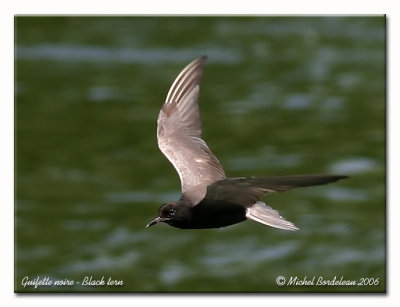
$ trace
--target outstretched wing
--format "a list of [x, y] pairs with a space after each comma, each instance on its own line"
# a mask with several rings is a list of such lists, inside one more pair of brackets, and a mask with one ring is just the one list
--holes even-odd
[[206, 193], [207, 186], [215, 182], [226, 178], [222, 166], [201, 137], [202, 129], [198, 103], [198, 98], [200, 82], [203, 70], [204, 61], [206, 60], [206, 55], [195, 60], [185, 67], [175, 80], [172, 85], [169, 91], [165, 102], [159, 114], [158, 121], [157, 137], [159, 148], [168, 159], [172, 163], [180, 177], [181, 185], [183, 196], [187, 199], [194, 205], [201, 201]]
[[246, 207], [246, 218], [251, 219], [260, 223], [273, 227], [293, 231], [298, 229], [294, 224], [286, 220], [275, 210], [259, 200], [263, 195], [274, 192], [282, 192], [293, 188], [311, 186], [324, 184], [346, 178], [348, 176], [334, 175], [299, 175], [297, 176], [283, 176], [259, 178], [248, 178], [244, 177], [240, 178], [228, 178], [215, 183], [208, 187], [206, 199], [211, 200], [222, 200], [242, 205]]
[[247, 207], [254, 205], [260, 198], [266, 194], [273, 192], [282, 192], [293, 188], [311, 186], [324, 184], [345, 178], [348, 176], [334, 175], [297, 175], [293, 176], [279, 176], [258, 178], [252, 177], [228, 178], [215, 183], [208, 187], [206, 198], [212, 200], [224, 200], [240, 204]]
[[279, 212], [268, 206], [264, 202], [258, 201], [252, 206], [246, 209], [246, 217], [262, 224], [276, 228], [293, 231], [298, 230], [298, 228], [292, 223], [288, 221], [279, 214]]

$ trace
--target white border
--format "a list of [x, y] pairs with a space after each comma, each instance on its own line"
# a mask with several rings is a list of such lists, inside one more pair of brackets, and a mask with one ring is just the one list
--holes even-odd
[[[396, 273], [399, 273], [398, 222], [400, 207], [399, 197], [395, 193], [399, 180], [399, 125], [400, 121], [396, 120], [399, 113], [400, 101], [398, 93], [399, 83], [398, 75], [399, 67], [399, 43], [400, 15], [395, 1], [351, 1], [345, 0], [327, 1], [289, 1], [285, 0], [273, 1], [250, 0], [242, 1], [212, 1], [206, 0], [194, 1], [121, 1], [117, 0], [111, 1], [40, 1], [4, 0], [0, 5], [0, 25], [2, 46], [1, 67], [2, 80], [1, 119], [1, 186], [2, 208], [1, 221], [2, 249], [0, 286], [1, 300], [4, 306], [24, 305], [35, 306], [69, 306], [74, 303], [82, 304], [89, 303], [98, 306], [106, 306], [117, 302], [119, 306], [141, 306], [155, 304], [159, 306], [202, 306], [212, 304], [224, 304], [262, 306], [274, 304], [278, 306], [305, 304], [309, 306], [334, 306], [345, 303], [356, 303], [365, 306], [389, 305], [400, 297]], [[14, 295], [13, 290], [14, 267], [13, 254], [14, 245], [13, 230], [13, 193], [14, 168], [13, 161], [13, 124], [13, 31], [15, 14], [118, 14], [131, 15], [144, 14], [148, 15], [163, 14], [214, 14], [218, 15], [277, 14], [285, 15], [290, 14], [388, 14], [388, 129], [388, 156], [389, 160], [388, 185], [388, 276], [388, 295], [334, 295], [324, 296], [309, 295], [219, 296], [110, 295], [76, 295], [70, 296], [62, 295]]]

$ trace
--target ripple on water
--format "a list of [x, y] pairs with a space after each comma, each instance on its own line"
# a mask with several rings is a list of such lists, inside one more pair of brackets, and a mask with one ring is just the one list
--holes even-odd
[[[221, 244], [221, 242], [212, 244], [209, 248], [208, 254], [200, 260], [202, 264], [207, 267], [213, 267], [218, 268], [218, 272], [220, 272], [222, 267], [228, 267], [231, 269], [239, 266], [241, 271], [244, 265], [256, 265], [263, 261], [270, 261], [278, 259], [283, 259], [292, 255], [292, 253], [298, 249], [299, 244], [295, 241], [284, 242], [276, 245], [273, 247], [260, 247], [259, 243], [252, 238], [248, 238], [240, 242], [229, 243]], [[247, 259], [244, 264], [243, 259]]]
[[67, 62], [86, 62], [109, 63], [124, 63], [155, 64], [167, 62], [173, 62], [182, 63], [182, 59], [194, 59], [206, 53], [209, 57], [209, 61], [213, 62], [230, 64], [240, 62], [241, 57], [238, 51], [232, 49], [220, 47], [209, 47], [188, 49], [159, 49], [112, 48], [88, 46], [81, 46], [61, 44], [39, 44], [32, 46], [26, 46], [18, 45], [16, 48], [16, 58], [26, 60], [39, 60]]
[[301, 161], [301, 156], [294, 154], [274, 154], [268, 153], [268, 159], [266, 159], [266, 155], [261, 156], [257, 157], [256, 156], [250, 157], [243, 156], [231, 159], [227, 161], [227, 167], [232, 170], [245, 170], [258, 169], [263, 166], [268, 167], [272, 165], [276, 167], [292, 167], [298, 165]]
[[171, 284], [176, 283], [189, 276], [193, 274], [192, 269], [191, 271], [188, 267], [181, 264], [174, 262], [164, 265], [164, 266], [161, 271], [160, 270], [159, 277], [160, 281], [164, 283], [169, 285]]
[[180, 196], [180, 192], [171, 192], [157, 193], [153, 192], [143, 191], [136, 190], [136, 191], [112, 192], [106, 194], [106, 198], [107, 202], [112, 203], [128, 203], [151, 202], [163, 202], [167, 200], [179, 199], [181, 195]]
[[[124, 227], [119, 227], [108, 234], [103, 239], [88, 244], [84, 246], [77, 252], [80, 254], [75, 257], [73, 262], [67, 263], [60, 268], [60, 272], [71, 272], [75, 273], [86, 272], [94, 272], [104, 270], [121, 269], [132, 266], [135, 262], [139, 260], [141, 253], [130, 248], [126, 249], [125, 246], [133, 246], [138, 243], [145, 241], [149, 238], [150, 234], [143, 232], [134, 232]], [[124, 247], [124, 252], [116, 256], [115, 251], [120, 249]], [[80, 258], [86, 258], [82, 260], [76, 260]]]
[[136, 261], [139, 257], [138, 253], [133, 251], [129, 251], [119, 256], [111, 256], [106, 254], [98, 255], [90, 259], [86, 260], [76, 260], [72, 262], [67, 263], [60, 268], [59, 272], [72, 273], [81, 273], [83, 272], [94, 273], [98, 271], [109, 271], [117, 269], [125, 269], [132, 266]]
[[330, 187], [329, 189], [325, 190], [325, 193], [326, 197], [332, 200], [343, 201], [365, 201], [369, 199], [369, 196], [368, 191], [359, 189], [351, 188], [346, 188]]
[[330, 172], [340, 174], [356, 174], [363, 173], [376, 170], [380, 167], [378, 162], [373, 159], [362, 157], [354, 157], [356, 158], [345, 159], [334, 162], [330, 167]]
[[367, 252], [364, 250], [356, 250], [351, 248], [343, 249], [338, 253], [334, 255], [326, 255], [325, 262], [330, 265], [337, 264], [342, 264], [340, 265], [346, 264], [368, 262], [376, 262], [380, 263], [380, 262], [384, 261], [385, 255], [385, 251], [382, 247], [377, 247]]
[[295, 93], [297, 94], [292, 94], [288, 96], [284, 102], [283, 107], [287, 109], [294, 110], [307, 109], [311, 107], [312, 99], [312, 98], [307, 95], [299, 93]]

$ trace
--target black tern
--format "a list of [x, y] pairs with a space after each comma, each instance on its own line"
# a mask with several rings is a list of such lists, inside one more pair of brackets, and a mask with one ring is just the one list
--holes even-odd
[[336, 181], [348, 177], [341, 175], [304, 175], [265, 177], [259, 178], [251, 177], [227, 178], [221, 164], [202, 138], [202, 127], [199, 110], [198, 100], [199, 88], [205, 60], [208, 56], [203, 56], [189, 63], [175, 79], [168, 93], [164, 104], [159, 114], [157, 124], [157, 135], [158, 145], [161, 151], [173, 165], [180, 177], [182, 195], [179, 200], [166, 203], [159, 208], [158, 217], [149, 223], [147, 227], [163, 222], [177, 228], [188, 229], [220, 228], [238, 223], [250, 219], [265, 225], [285, 230], [299, 230], [294, 224], [286, 220], [275, 210], [265, 204], [259, 199], [270, 192], [282, 192], [293, 188], [320, 185]]

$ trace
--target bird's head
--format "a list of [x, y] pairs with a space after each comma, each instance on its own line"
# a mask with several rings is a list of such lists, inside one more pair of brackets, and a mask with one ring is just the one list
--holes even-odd
[[158, 211], [158, 217], [151, 221], [146, 227], [147, 228], [161, 222], [164, 222], [171, 225], [187, 220], [189, 217], [189, 209], [187, 205], [181, 201], [172, 201], [174, 202], [169, 202], [161, 206]]

